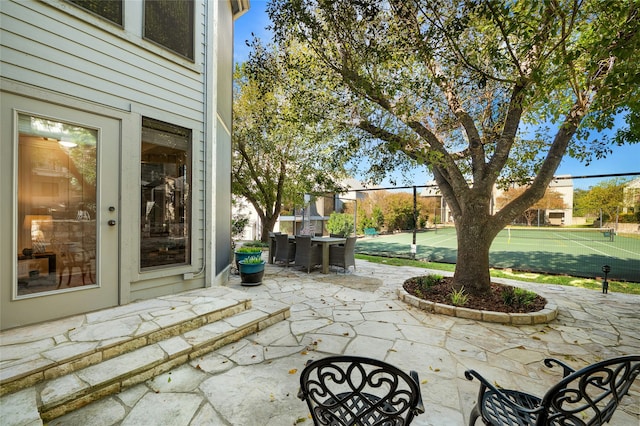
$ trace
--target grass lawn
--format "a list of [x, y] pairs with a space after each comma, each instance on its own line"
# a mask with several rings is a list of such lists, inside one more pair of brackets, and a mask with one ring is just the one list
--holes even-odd
[[[602, 282], [598, 280], [585, 278], [581, 278], [562, 275], [548, 275], [536, 273], [511, 271], [507, 270], [490, 269], [491, 277], [513, 279], [527, 282], [578, 287], [602, 291]], [[371, 262], [397, 266], [408, 266], [439, 270], [451, 272], [455, 271], [455, 264], [429, 262], [399, 258], [374, 256], [356, 254], [356, 258]], [[613, 292], [631, 294], [640, 294], [640, 283], [609, 281], [609, 292]]]

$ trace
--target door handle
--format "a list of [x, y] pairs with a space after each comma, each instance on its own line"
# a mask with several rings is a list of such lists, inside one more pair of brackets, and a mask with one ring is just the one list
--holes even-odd
[[113, 220], [109, 220], [108, 223], [109, 226], [114, 226], [116, 225], [116, 221], [112, 219]]

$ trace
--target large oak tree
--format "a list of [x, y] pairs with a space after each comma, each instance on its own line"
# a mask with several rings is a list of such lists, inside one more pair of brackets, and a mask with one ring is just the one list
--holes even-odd
[[[283, 46], [303, 45], [310, 55], [292, 62], [323, 95], [332, 97], [321, 113], [338, 125], [351, 125], [351, 140], [347, 147], [352, 153], [369, 156], [366, 163], [373, 178], [382, 176], [399, 164], [415, 163], [428, 166], [453, 213], [458, 237], [458, 258], [454, 277], [455, 285], [479, 294], [490, 287], [489, 248], [496, 234], [543, 196], [565, 154], [587, 161], [606, 155], [615, 143], [637, 142], [640, 130], [638, 126], [640, 61], [636, 57], [640, 44], [638, 2], [631, 0], [549, 0], [541, 1], [399, 0], [377, 1], [353, 0], [273, 0], [267, 9], [274, 24], [275, 40]], [[529, 186], [494, 215], [489, 208], [493, 185], [513, 181]], [[617, 127], [608, 141], [602, 132]]]
[[268, 241], [268, 232], [272, 231], [284, 205], [291, 206], [302, 205], [304, 194], [319, 194], [338, 191], [340, 187], [338, 183], [344, 176], [344, 158], [331, 147], [331, 141], [339, 140], [335, 134], [336, 128], [320, 121], [313, 115], [307, 114], [301, 104], [308, 105], [312, 101], [294, 70], [289, 70], [284, 64], [287, 59], [278, 51], [264, 46], [256, 38], [252, 43], [252, 52], [248, 62], [237, 66], [234, 75], [232, 193], [243, 197], [254, 207], [261, 220], [261, 241]]

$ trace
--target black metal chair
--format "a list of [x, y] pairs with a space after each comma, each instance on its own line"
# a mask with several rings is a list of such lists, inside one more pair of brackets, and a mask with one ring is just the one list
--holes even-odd
[[306, 268], [308, 273], [310, 272], [311, 268], [322, 263], [322, 248], [318, 245], [312, 243], [312, 236], [295, 236], [295, 243], [296, 247], [295, 256], [295, 266], [302, 266]]
[[352, 265], [356, 270], [355, 261], [355, 256], [354, 254], [357, 237], [347, 237], [345, 245], [333, 245], [329, 247], [330, 252], [329, 261], [329, 265], [338, 266], [344, 269], [345, 273]]
[[481, 417], [485, 425], [528, 426], [566, 425], [575, 426], [596, 426], [609, 422], [620, 401], [627, 393], [630, 387], [640, 372], [640, 354], [615, 358], [590, 365], [577, 371], [558, 360], [549, 358], [544, 360], [546, 367], [560, 365], [563, 369], [563, 379], [549, 389], [542, 398], [522, 392], [497, 388], [473, 370], [466, 371], [465, 375], [468, 380], [478, 379], [480, 383], [478, 399], [470, 415], [469, 426], [475, 425], [477, 418]]
[[408, 375], [396, 367], [381, 361], [362, 357], [350, 356], [333, 356], [315, 361], [310, 361], [301, 373], [298, 397], [307, 403], [315, 425], [348, 426], [385, 425], [392, 426], [409, 425], [414, 417], [424, 412], [417, 372], [413, 371]]
[[275, 234], [276, 245], [275, 250], [275, 255], [274, 262], [284, 262], [287, 267], [295, 258], [295, 253], [296, 247], [295, 242], [289, 240], [288, 234]]

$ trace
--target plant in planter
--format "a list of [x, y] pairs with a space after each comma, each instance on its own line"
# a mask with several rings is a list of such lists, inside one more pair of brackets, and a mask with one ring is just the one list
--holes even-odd
[[240, 269], [239, 262], [250, 257], [260, 257], [262, 251], [261, 247], [251, 246], [246, 246], [246, 245], [239, 248], [234, 252], [236, 261], [236, 267], [238, 270]]
[[257, 285], [261, 284], [264, 275], [265, 265], [266, 262], [259, 256], [254, 255], [246, 258], [238, 262], [239, 264], [239, 268], [242, 285]]

